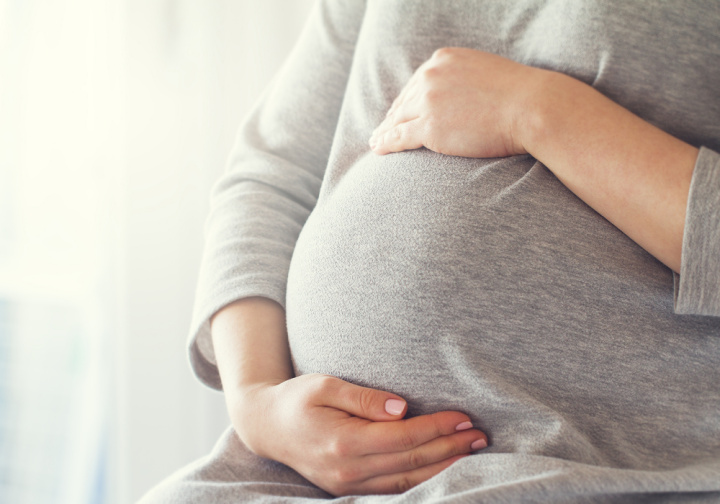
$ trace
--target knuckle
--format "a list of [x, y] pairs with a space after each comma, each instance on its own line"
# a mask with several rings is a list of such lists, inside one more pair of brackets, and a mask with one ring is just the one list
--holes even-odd
[[443, 47], [434, 51], [432, 58], [436, 60], [442, 60], [447, 59], [453, 56], [457, 51], [457, 49], [452, 47]]
[[416, 443], [414, 436], [410, 432], [406, 432], [401, 435], [398, 441], [399, 447], [403, 450], [409, 450], [415, 447]]
[[348, 442], [341, 438], [335, 438], [328, 443], [326, 451], [329, 458], [334, 459], [341, 459], [349, 455], [350, 447]]
[[350, 486], [350, 484], [354, 482], [357, 476], [357, 472], [347, 468], [338, 468], [333, 471], [332, 475], [336, 485], [342, 487], [346, 488]]
[[442, 70], [438, 63], [431, 65], [429, 65], [422, 70], [421, 75], [424, 81], [428, 82], [432, 82], [438, 78], [442, 74]]
[[434, 414], [430, 414], [422, 417], [423, 422], [422, 425], [422, 430], [429, 439], [443, 438], [446, 434], [455, 433], [454, 426], [451, 432], [447, 432], [445, 425], [447, 422], [443, 421], [441, 414], [436, 413]]
[[465, 442], [461, 437], [457, 437], [449, 441], [447, 448], [447, 453], [448, 457], [459, 455], [466, 453], [470, 450], [469, 444]]
[[316, 382], [324, 389], [328, 388], [335, 385], [336, 378], [330, 375], [318, 374], [316, 377]]
[[427, 460], [425, 456], [421, 453], [415, 450], [408, 453], [408, 463], [411, 468], [418, 468], [423, 467], [427, 464]]
[[314, 378], [310, 387], [311, 394], [314, 396], [321, 396], [325, 395], [334, 387], [335, 383], [335, 379], [328, 375], [323, 375], [319, 374], [314, 376]]
[[363, 388], [359, 390], [358, 399], [360, 410], [368, 413], [373, 411], [374, 394], [372, 390], [367, 388]]
[[389, 145], [393, 145], [401, 140], [402, 136], [401, 127], [397, 126], [385, 132], [384, 139], [384, 143]]
[[398, 477], [400, 478], [395, 482], [395, 489], [397, 493], [404, 493], [412, 488], [414, 485], [408, 476], [403, 476]]
[[423, 93], [422, 100], [422, 105], [426, 108], [431, 108], [442, 99], [442, 93], [439, 89], [430, 88]]
[[442, 417], [436, 414], [430, 416], [431, 427], [436, 436], [441, 436], [445, 434], [443, 426]]
[[428, 114], [423, 118], [424, 122], [424, 130], [427, 135], [433, 137], [439, 135], [442, 130], [439, 126], [439, 122], [437, 118], [434, 114]]

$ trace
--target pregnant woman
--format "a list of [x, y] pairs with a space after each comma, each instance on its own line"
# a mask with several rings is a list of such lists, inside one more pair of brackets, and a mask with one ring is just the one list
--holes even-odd
[[720, 4], [710, 0], [653, 2], [555, 0], [503, 2], [486, 0], [320, 0], [292, 56], [241, 130], [227, 173], [215, 187], [190, 345], [191, 363], [200, 380], [224, 391], [233, 425], [206, 458], [170, 477], [145, 497], [144, 503], [306, 502], [341, 495], [341, 502], [718, 502], [720, 490]]

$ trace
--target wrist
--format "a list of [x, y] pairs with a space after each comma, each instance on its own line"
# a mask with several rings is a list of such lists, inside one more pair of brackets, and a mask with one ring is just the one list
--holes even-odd
[[270, 380], [259, 382], [243, 384], [238, 387], [238, 399], [251, 410], [253, 402], [263, 401], [273, 395], [278, 387], [288, 380], [282, 379], [278, 379], [276, 380]]
[[515, 142], [526, 152], [542, 162], [544, 153], [543, 149], [552, 143], [556, 131], [561, 127], [561, 123], [569, 121], [576, 115], [578, 107], [582, 107], [583, 101], [582, 96], [593, 89], [580, 81], [559, 72], [540, 69], [534, 69], [533, 78], [529, 80], [527, 90], [521, 104], [521, 109], [515, 122], [515, 129], [516, 133]]
[[241, 385], [225, 391], [225, 400], [229, 416], [237, 435], [250, 451], [260, 456], [270, 458], [264, 443], [266, 420], [272, 417], [271, 412], [274, 402], [276, 383], [264, 382]]

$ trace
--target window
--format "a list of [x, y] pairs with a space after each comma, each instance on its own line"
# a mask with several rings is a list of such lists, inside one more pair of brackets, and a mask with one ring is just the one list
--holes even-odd
[[167, 0], [0, 0], [0, 502], [98, 504], [133, 502], [164, 476], [206, 453], [229, 423], [221, 395], [204, 388], [190, 373], [183, 344], [189, 324], [211, 186], [222, 171], [240, 121], [294, 43], [312, 0], [217, 1]]
[[104, 25], [106, 3], [88, 0], [50, 2], [22, 0], [0, 3], [0, 160], [0, 502], [44, 503], [104, 503], [107, 468], [108, 391], [112, 384], [112, 360], [108, 351], [113, 292], [111, 275], [113, 256], [106, 253], [112, 235], [113, 209], [109, 190], [114, 166], [104, 155], [114, 141], [111, 118], [117, 115], [112, 106], [113, 77], [117, 72], [106, 58], [112, 48]]

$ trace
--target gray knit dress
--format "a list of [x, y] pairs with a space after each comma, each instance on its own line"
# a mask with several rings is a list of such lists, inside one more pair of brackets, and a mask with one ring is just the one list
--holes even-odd
[[[190, 344], [191, 363], [198, 377], [212, 387], [220, 388], [207, 319], [225, 304], [246, 296], [265, 296], [284, 305], [295, 373], [327, 373], [357, 384], [395, 392], [408, 400], [410, 416], [444, 410], [462, 410], [489, 436], [490, 446], [402, 495], [345, 497], [338, 502], [416, 503], [420, 502], [547, 503], [614, 502], [720, 502], [720, 1], [535, 0], [320, 0], [294, 52], [241, 130], [227, 171], [214, 191]], [[528, 155], [494, 160], [444, 156], [424, 149], [378, 157], [368, 149], [368, 138], [415, 69], [438, 48], [447, 46], [468, 47], [496, 53], [522, 63], [563, 72], [584, 82], [661, 129], [701, 149], [693, 175], [679, 276], [674, 274], [564, 187], [547, 168]], [[173, 475], [146, 496], [144, 503], [297, 503], [330, 497], [289, 468], [249, 453], [229, 429], [209, 456]]]

